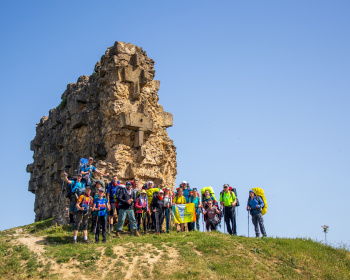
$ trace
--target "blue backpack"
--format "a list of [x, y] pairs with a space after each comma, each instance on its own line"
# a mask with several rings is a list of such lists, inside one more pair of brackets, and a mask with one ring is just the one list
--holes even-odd
[[78, 173], [79, 175], [81, 172], [82, 167], [86, 164], [88, 164], [88, 159], [84, 158], [81, 158], [79, 162], [78, 171], [77, 169]]

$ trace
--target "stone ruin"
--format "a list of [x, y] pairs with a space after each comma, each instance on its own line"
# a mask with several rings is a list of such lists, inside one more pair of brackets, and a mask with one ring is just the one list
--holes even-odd
[[121, 42], [116, 42], [113, 47], [108, 48], [106, 52], [96, 64], [94, 73], [90, 76], [80, 76], [76, 83], [68, 84], [67, 88], [61, 97], [62, 101], [59, 106], [49, 111], [49, 116], [44, 116], [37, 125], [35, 138], [31, 141], [30, 148], [34, 153], [33, 157], [34, 162], [27, 166], [27, 172], [31, 173], [28, 190], [35, 194], [35, 205], [36, 221], [54, 217], [54, 221], [60, 224], [65, 223], [68, 215], [69, 200], [65, 198], [65, 187], [62, 194], [61, 203], [58, 203], [63, 180], [62, 172], [66, 171], [70, 176], [76, 174], [80, 158], [94, 157], [94, 166], [104, 173], [109, 173], [108, 178], [99, 177], [94, 173], [95, 178], [101, 179], [106, 182], [111, 180], [112, 175], [116, 174], [121, 182], [136, 179], [142, 184], [150, 180], [154, 181], [157, 186], [175, 188], [175, 177], [177, 173], [176, 149], [165, 128], [173, 125], [173, 115], [165, 111], [158, 101], [158, 93], [160, 82], [154, 79], [155, 74], [154, 63], [141, 48], [134, 45]]

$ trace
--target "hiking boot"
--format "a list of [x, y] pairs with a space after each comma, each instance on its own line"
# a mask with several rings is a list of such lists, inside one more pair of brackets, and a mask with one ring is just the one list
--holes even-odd
[[106, 243], [106, 240], [101, 241], [104, 243]]
[[83, 243], [90, 244], [90, 242], [88, 239], [83, 241], [85, 242]]
[[77, 240], [73, 240], [73, 244], [78, 244]]
[[139, 238], [140, 235], [138, 231], [136, 229], [135, 232], [135, 236], [138, 236]]
[[96, 244], [99, 244], [99, 240], [96, 240]]
[[118, 230], [116, 233], [116, 237], [119, 238], [120, 238], [120, 234]]

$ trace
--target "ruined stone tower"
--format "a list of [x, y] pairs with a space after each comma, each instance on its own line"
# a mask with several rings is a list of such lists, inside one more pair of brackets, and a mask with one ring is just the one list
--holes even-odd
[[142, 49], [134, 45], [121, 42], [116, 42], [114, 46], [110, 47], [95, 66], [95, 72], [90, 76], [81, 76], [76, 83], [69, 84], [66, 90], [62, 95], [62, 101], [60, 105], [49, 112], [49, 117], [44, 116], [37, 125], [35, 137], [29, 146], [34, 153], [34, 163], [27, 165], [27, 172], [31, 173], [28, 190], [35, 193], [35, 205], [36, 221], [55, 216], [59, 223], [64, 223], [69, 202], [62, 194], [62, 202], [58, 206], [58, 199], [60, 195], [62, 183], [62, 171], [66, 171], [70, 175], [75, 174], [80, 158], [86, 158], [90, 156], [94, 157], [94, 165], [104, 173], [110, 173], [108, 178], [99, 178], [109, 182], [112, 174], [116, 174], [124, 184], [127, 180], [138, 179], [141, 184], [149, 180], [154, 181], [157, 186], [168, 186], [173, 190], [175, 186], [176, 165], [176, 149], [165, 128], [172, 126], [173, 122], [172, 114], [165, 112], [158, 102], [158, 93], [160, 82], [153, 79], [155, 74], [154, 61], [148, 57]]

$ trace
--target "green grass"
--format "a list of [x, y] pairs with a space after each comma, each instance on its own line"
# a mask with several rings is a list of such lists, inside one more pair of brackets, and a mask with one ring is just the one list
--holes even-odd
[[[89, 279], [93, 279], [100, 276], [102, 270], [108, 267], [109, 271], [104, 279], [112, 279], [116, 274], [120, 278], [124, 277], [129, 271], [131, 265], [136, 261], [136, 269], [132, 274], [132, 278], [143, 279], [291, 279], [350, 279], [350, 253], [345, 249], [338, 249], [315, 242], [309, 239], [253, 238], [231, 236], [219, 232], [207, 233], [200, 232], [163, 234], [159, 237], [149, 234], [138, 237], [123, 234], [121, 239], [111, 237], [111, 242], [87, 245], [80, 242], [77, 246], [72, 244], [72, 238], [73, 232], [71, 226], [50, 226], [52, 220], [48, 220], [21, 227], [24, 234], [43, 238], [45, 251], [43, 257], [52, 263], [44, 263], [26, 246], [17, 242], [14, 229], [0, 232], [0, 279], [18, 279], [22, 278], [43, 279], [60, 279], [59, 271], [52, 272], [52, 264], [67, 267], [72, 267]], [[124, 248], [122, 254], [118, 254], [118, 248]], [[82, 239], [79, 232], [78, 240]], [[92, 241], [92, 234], [88, 237]], [[156, 264], [149, 265], [149, 261]]]

